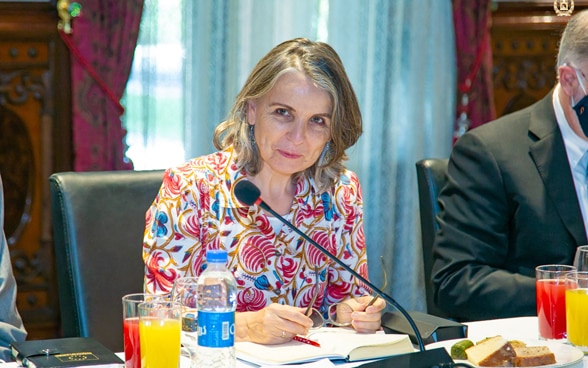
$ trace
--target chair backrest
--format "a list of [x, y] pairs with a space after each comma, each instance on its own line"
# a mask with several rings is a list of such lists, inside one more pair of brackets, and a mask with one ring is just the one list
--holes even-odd
[[427, 307], [427, 313], [447, 318], [448, 314], [440, 310], [434, 303], [433, 294], [432, 275], [433, 255], [432, 251], [435, 235], [438, 229], [438, 225], [436, 217], [440, 209], [437, 201], [438, 195], [447, 180], [447, 171], [448, 159], [424, 159], [416, 162], [416, 167], [419, 197], [423, 260]]
[[49, 179], [51, 194], [55, 254], [62, 333], [64, 337], [93, 337], [114, 351], [123, 351], [122, 295], [143, 291], [144, 265], [142, 258], [142, 242], [145, 225], [145, 213], [156, 196], [163, 179], [163, 170], [153, 171], [64, 172], [51, 175]]

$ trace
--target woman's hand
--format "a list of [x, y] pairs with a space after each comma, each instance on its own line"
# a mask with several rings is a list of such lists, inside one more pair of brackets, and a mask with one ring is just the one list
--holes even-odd
[[351, 325], [357, 332], [366, 333], [373, 333], [377, 331], [381, 328], [381, 319], [382, 311], [385, 307], [386, 303], [383, 299], [379, 298], [370, 306], [367, 306], [373, 298], [373, 296], [362, 296], [364, 297], [355, 298], [344, 301], [344, 303], [350, 305], [353, 311], [351, 314]]
[[312, 325], [312, 320], [303, 314], [306, 309], [273, 303], [263, 309], [255, 312], [241, 312], [236, 314], [236, 341], [249, 341], [264, 344], [277, 344], [284, 343], [291, 340], [296, 335], [306, 335]]

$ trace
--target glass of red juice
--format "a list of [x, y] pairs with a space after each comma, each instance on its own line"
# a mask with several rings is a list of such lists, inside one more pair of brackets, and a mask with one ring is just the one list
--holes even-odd
[[150, 294], [138, 293], [129, 294], [122, 297], [123, 311], [123, 323], [125, 363], [126, 368], [141, 368], [140, 340], [139, 339], [139, 314], [138, 305], [146, 300], [146, 298], [151, 298]]
[[566, 330], [565, 281], [565, 275], [577, 269], [573, 266], [552, 264], [553, 265], [542, 265], [536, 267], [536, 298], [539, 333], [539, 338], [547, 340], [565, 340], [567, 337]]

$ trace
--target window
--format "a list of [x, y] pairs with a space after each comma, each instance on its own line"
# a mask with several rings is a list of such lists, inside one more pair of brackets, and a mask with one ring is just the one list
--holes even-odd
[[127, 156], [133, 161], [135, 170], [164, 168], [177, 164], [185, 160], [184, 153], [184, 91], [183, 74], [185, 50], [182, 41], [182, 0], [146, 0], [145, 2], [138, 43], [135, 52], [132, 69], [123, 99], [125, 110], [123, 121], [127, 130]]

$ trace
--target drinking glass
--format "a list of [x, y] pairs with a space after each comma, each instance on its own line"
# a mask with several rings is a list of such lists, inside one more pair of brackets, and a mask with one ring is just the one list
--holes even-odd
[[142, 368], [160, 368], [179, 367], [180, 355], [181, 310], [180, 304], [176, 302], [165, 300], [158, 300], [140, 303], [138, 307], [139, 311], [139, 327], [141, 351], [141, 358]]
[[573, 265], [575, 266], [578, 271], [588, 271], [588, 245], [584, 245], [577, 247], [576, 251]]
[[536, 298], [539, 333], [539, 338], [549, 340], [562, 340], [566, 338], [566, 298], [565, 294], [566, 288], [566, 274], [575, 270], [575, 266], [565, 265], [542, 265], [536, 267]]
[[588, 271], [575, 271], [567, 274], [566, 279], [566, 304], [567, 326], [567, 336], [568, 342], [572, 344], [588, 355]]
[[138, 305], [146, 300], [149, 295], [144, 293], [135, 293], [133, 294], [128, 294], [122, 297], [123, 313], [123, 336], [124, 344], [125, 362], [126, 368], [141, 368], [139, 329], [139, 316]]
[[146, 301], [165, 299], [166, 295], [157, 295], [142, 293], [133, 293], [122, 296], [123, 314], [123, 334], [125, 361], [126, 368], [141, 368], [140, 342], [139, 329], [139, 314], [138, 305]]
[[182, 309], [181, 324], [182, 330], [181, 334], [182, 354], [187, 355], [191, 360], [191, 366], [195, 366], [195, 357], [198, 337], [197, 332], [197, 277], [187, 276], [189, 277], [181, 277], [176, 279], [172, 291], [172, 300], [180, 304]]

